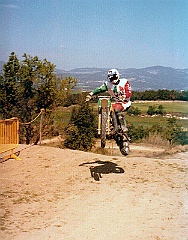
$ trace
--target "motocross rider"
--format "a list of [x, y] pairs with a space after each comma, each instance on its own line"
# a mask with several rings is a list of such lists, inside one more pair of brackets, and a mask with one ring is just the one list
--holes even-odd
[[131, 103], [130, 98], [132, 94], [132, 90], [130, 84], [126, 78], [120, 78], [119, 72], [115, 69], [111, 69], [108, 71], [108, 75], [107, 77], [108, 81], [104, 82], [103, 85], [97, 88], [91, 92], [86, 96], [86, 101], [90, 101], [93, 95], [96, 95], [100, 93], [108, 91], [114, 101], [113, 103], [112, 101], [112, 105], [114, 109], [117, 114], [121, 127], [124, 132], [127, 132], [128, 130], [126, 125], [126, 121], [122, 112], [128, 110], [131, 105]]

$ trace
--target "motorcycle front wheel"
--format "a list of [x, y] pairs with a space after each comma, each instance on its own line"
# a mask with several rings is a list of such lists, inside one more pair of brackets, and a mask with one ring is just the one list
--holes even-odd
[[101, 123], [102, 121], [101, 128], [101, 148], [105, 148], [106, 142], [106, 133], [107, 119], [107, 113], [106, 109], [102, 109], [102, 113], [101, 116], [102, 114]]

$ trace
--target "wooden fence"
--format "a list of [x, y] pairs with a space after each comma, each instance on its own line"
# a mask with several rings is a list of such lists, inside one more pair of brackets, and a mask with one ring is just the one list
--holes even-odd
[[20, 160], [20, 158], [14, 154], [15, 147], [16, 148], [17, 148], [19, 143], [19, 122], [18, 118], [10, 118], [12, 119], [0, 120], [0, 153], [5, 153], [11, 151], [11, 154], [10, 154], [6, 156], [2, 158], [4, 159], [13, 158], [17, 160]]

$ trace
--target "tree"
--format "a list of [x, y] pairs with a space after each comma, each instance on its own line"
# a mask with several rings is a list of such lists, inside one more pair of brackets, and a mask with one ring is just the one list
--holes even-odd
[[45, 59], [43, 61], [39, 60], [38, 61], [36, 66], [37, 70], [36, 76], [34, 80], [35, 88], [36, 88], [35, 101], [35, 102], [39, 112], [41, 108], [48, 109], [46, 108], [50, 109], [53, 107], [54, 101], [56, 97], [57, 87], [56, 82], [57, 84], [57, 78], [54, 72], [55, 68], [55, 65], [49, 62]]
[[142, 126], [136, 126], [132, 124], [130, 124], [129, 129], [129, 136], [132, 142], [138, 141], [148, 136], [149, 132], [148, 133], [148, 129], [146, 129]]
[[170, 91], [165, 89], [160, 90], [162, 89], [160, 89], [157, 91], [158, 97], [160, 100], [169, 100], [170, 98]]
[[147, 90], [143, 92], [133, 91], [131, 99], [133, 100], [131, 101], [138, 100], [159, 100], [157, 99], [164, 100], [175, 100], [188, 101], [188, 91], [183, 91], [185, 90], [180, 91], [170, 90], [160, 90], [160, 89], [156, 91], [152, 90]]
[[137, 107], [134, 107], [132, 106], [128, 109], [127, 114], [129, 115], [133, 115], [137, 116], [141, 114], [141, 110]]
[[[37, 56], [33, 57], [29, 55], [23, 54], [24, 59], [21, 68], [21, 83], [20, 102], [22, 106], [22, 111], [24, 108], [24, 113], [21, 117], [22, 122], [30, 122], [40, 111], [43, 107], [48, 113], [50, 116], [50, 112], [55, 104], [57, 91], [58, 87], [57, 82], [57, 78], [54, 72], [55, 65], [49, 62], [45, 59], [40, 61]], [[30, 142], [32, 135], [32, 129], [33, 131], [32, 125], [29, 124], [24, 126], [25, 131], [26, 143]], [[51, 121], [49, 117], [47, 118]]]
[[155, 114], [157, 114], [164, 115], [165, 113], [164, 107], [161, 105], [157, 106], [149, 106], [148, 109], [147, 114], [151, 116]]
[[151, 116], [155, 114], [156, 112], [156, 107], [154, 106], [149, 106], [147, 112], [147, 114]]
[[165, 132], [165, 135], [166, 139], [170, 142], [171, 146], [175, 141], [174, 141], [177, 137], [179, 135], [183, 132], [182, 129], [182, 127], [181, 126], [177, 124], [176, 117], [175, 119], [174, 117], [167, 120], [167, 124], [164, 134]]
[[174, 140], [175, 143], [183, 145], [188, 145], [188, 132], [186, 131], [180, 131], [176, 133]]
[[156, 111], [156, 114], [163, 115], [165, 114], [165, 111], [163, 106], [161, 105], [159, 105]]
[[[24, 54], [23, 56], [24, 60], [23, 59], [22, 64], [20, 70], [20, 88], [18, 93], [19, 97], [19, 103], [18, 101], [19, 111], [19, 120], [23, 123], [29, 123], [36, 116], [37, 112], [37, 108], [36, 103], [34, 98], [36, 93], [36, 87], [34, 83], [37, 76], [38, 67], [37, 69], [38, 61], [39, 61], [37, 56], [33, 57], [29, 55]], [[33, 125], [29, 124], [25, 124], [27, 125], [23, 125], [21, 134], [24, 135], [26, 140], [26, 144], [29, 144], [32, 137]]]
[[12, 52], [7, 63], [4, 64], [4, 69], [3, 67], [4, 75], [2, 75], [0, 79], [1, 81], [0, 86], [1, 84], [1, 102], [2, 108], [1, 110], [3, 118], [10, 118], [14, 116], [14, 113], [15, 115], [17, 111], [16, 111], [18, 100], [17, 91], [18, 93], [19, 83], [19, 75], [20, 65], [19, 61], [14, 52]]
[[[4, 65], [4, 69], [3, 73], [0, 77], [0, 87], [1, 114], [3, 118], [18, 117], [21, 123], [28, 123], [32, 121], [40, 111], [43, 107], [50, 112], [57, 101], [57, 93], [59, 93], [59, 86], [63, 79], [57, 77], [54, 72], [55, 65], [49, 62], [45, 59], [40, 61], [37, 56], [33, 57], [24, 53], [23, 59], [20, 63], [13, 51], [9, 57], [9, 61]], [[20, 134], [22, 140], [23, 135], [26, 140], [26, 143], [29, 144], [31, 139], [33, 135], [33, 127], [35, 123], [31, 124], [21, 125]], [[70, 93], [71, 89], [76, 85], [76, 81], [70, 77], [65, 80], [65, 89], [61, 89], [61, 93], [67, 96], [67, 92]]]
[[95, 124], [95, 116], [92, 110], [89, 106], [88, 104], [83, 103], [77, 108], [73, 108], [72, 113], [71, 119], [66, 130], [66, 138], [64, 144], [67, 147], [73, 149], [83, 150], [87, 151], [91, 149], [94, 143], [94, 138], [96, 129]]
[[5, 98], [5, 92], [3, 88], [4, 88], [4, 80], [2, 75], [0, 75], [0, 117], [1, 119], [4, 118], [3, 116], [5, 109], [4, 108], [6, 96]]
[[56, 101], [57, 105], [70, 106], [72, 102], [72, 98], [71, 94], [72, 90], [76, 85], [78, 80], [75, 78], [73, 78], [69, 76], [63, 79], [57, 78], [58, 82], [57, 85], [58, 85]]

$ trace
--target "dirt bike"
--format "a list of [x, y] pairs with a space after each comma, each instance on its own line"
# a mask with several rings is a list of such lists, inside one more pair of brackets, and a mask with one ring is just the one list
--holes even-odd
[[112, 106], [112, 101], [111, 97], [105, 96], [99, 96], [98, 99], [98, 135], [100, 135], [101, 143], [101, 148], [105, 148], [106, 143], [106, 139], [114, 139], [119, 148], [121, 153], [124, 155], [128, 155], [130, 151], [129, 144], [130, 140], [127, 134], [128, 133], [126, 133], [122, 131], [118, 116], [117, 115]]

